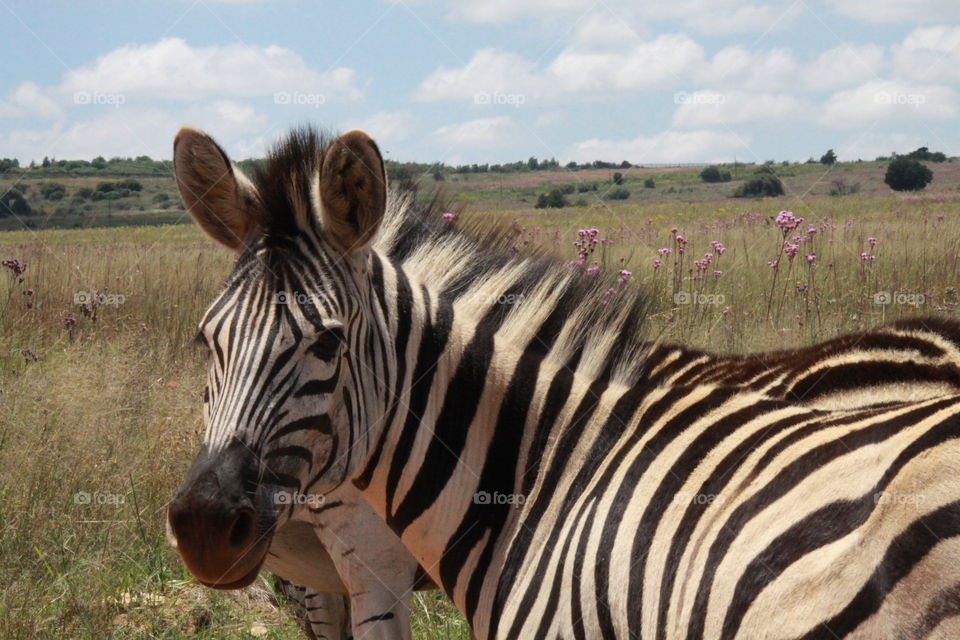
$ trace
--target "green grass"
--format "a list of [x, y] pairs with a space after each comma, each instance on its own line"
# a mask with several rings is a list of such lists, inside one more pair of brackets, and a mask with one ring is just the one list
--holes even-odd
[[[15, 258], [27, 264], [22, 283], [8, 268], [0, 268], [0, 550], [0, 638], [249, 638], [254, 625], [263, 625], [269, 638], [299, 638], [299, 632], [288, 616], [269, 603], [265, 587], [239, 595], [218, 593], [195, 586], [163, 537], [163, 511], [198, 447], [202, 428], [199, 393], [205, 376], [202, 357], [191, 345], [198, 319], [231, 265], [231, 257], [207, 241], [195, 227], [179, 226], [0, 232], [0, 260]], [[468, 211], [488, 225], [513, 225], [518, 252], [540, 245], [569, 261], [576, 258], [577, 228], [598, 227], [605, 241], [588, 260], [606, 267], [600, 276], [616, 288], [616, 272], [623, 267], [634, 272], [626, 286], [644, 286], [654, 305], [646, 333], [716, 350], [738, 352], [803, 344], [905, 315], [936, 314], [956, 317], [960, 303], [960, 193], [947, 189], [912, 196], [865, 191], [844, 197], [790, 195], [776, 200], [626, 203], [553, 210], [517, 207]], [[469, 637], [463, 621], [437, 592], [416, 596], [414, 626], [417, 639], [464, 639]], [[838, 228], [819, 232], [798, 257], [775, 272], [766, 263], [778, 256], [783, 236], [769, 217], [786, 208], [818, 224], [829, 218]], [[724, 275], [696, 278], [688, 271], [715, 239], [727, 247], [718, 264]], [[74, 300], [79, 291], [123, 295], [122, 305], [98, 305], [88, 316]], [[659, 247], [677, 248], [670, 227], [675, 226], [688, 239], [683, 263], [670, 253], [657, 271], [651, 267]], [[876, 292], [923, 295], [922, 304], [875, 304]], [[712, 297], [706, 304], [678, 304], [677, 292]], [[74, 497], [82, 493], [111, 497], [88, 505]], [[818, 257], [811, 265], [802, 257], [812, 245]], [[877, 259], [862, 262], [861, 251], [870, 251]]]

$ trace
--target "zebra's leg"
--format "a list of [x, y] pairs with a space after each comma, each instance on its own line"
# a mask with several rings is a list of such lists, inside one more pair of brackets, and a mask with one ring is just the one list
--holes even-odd
[[350, 640], [349, 602], [345, 596], [320, 592], [291, 582], [279, 576], [274, 576], [275, 587], [286, 596], [288, 605], [309, 640]]
[[322, 545], [327, 549], [348, 592], [354, 640], [411, 640], [410, 613], [411, 598], [419, 565], [395, 535], [361, 498], [356, 501], [340, 500], [326, 505], [314, 515], [315, 532]]

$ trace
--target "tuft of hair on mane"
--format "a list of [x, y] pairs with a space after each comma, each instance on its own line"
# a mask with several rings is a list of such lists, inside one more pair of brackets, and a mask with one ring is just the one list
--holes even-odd
[[455, 223], [444, 219], [442, 213], [450, 211], [459, 218], [464, 208], [436, 190], [430, 198], [419, 198], [415, 188], [390, 189], [386, 216], [373, 246], [409, 272], [418, 276], [440, 296], [450, 300], [458, 312], [495, 322], [499, 325], [498, 337], [520, 346], [528, 344], [590, 378], [607, 377], [612, 384], [631, 385], [641, 376], [645, 350], [649, 348], [642, 331], [650, 304], [639, 286], [629, 284], [609, 296], [610, 281], [603, 274], [591, 275], [542, 248], [518, 252], [516, 232], [505, 225], [493, 223], [479, 215], [467, 215]]

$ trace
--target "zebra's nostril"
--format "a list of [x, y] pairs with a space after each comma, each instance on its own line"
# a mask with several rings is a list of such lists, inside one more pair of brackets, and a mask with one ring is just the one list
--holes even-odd
[[247, 545], [254, 534], [255, 529], [254, 524], [254, 514], [244, 511], [239, 514], [231, 526], [228, 541], [231, 548], [238, 549]]

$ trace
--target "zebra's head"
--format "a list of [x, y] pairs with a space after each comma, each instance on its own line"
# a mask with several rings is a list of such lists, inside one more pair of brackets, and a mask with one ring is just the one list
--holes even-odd
[[200, 323], [199, 339], [209, 350], [209, 374], [204, 396], [205, 441], [168, 510], [168, 532], [188, 568], [202, 583], [219, 588], [238, 588], [253, 582], [265, 558], [275, 528], [297, 508], [317, 506], [324, 496], [307, 493], [318, 483], [327, 489], [344, 479], [351, 459], [350, 425], [377, 411], [361, 388], [378, 384], [368, 365], [354, 354], [369, 353], [378, 318], [371, 317], [370, 244], [383, 218], [387, 199], [383, 162], [377, 146], [364, 132], [352, 131], [328, 141], [312, 130], [297, 131], [248, 180], [212, 139], [198, 130], [183, 128], [174, 142], [175, 175], [185, 205], [205, 233], [237, 254], [234, 270]]

